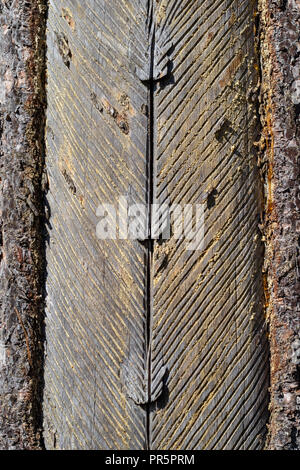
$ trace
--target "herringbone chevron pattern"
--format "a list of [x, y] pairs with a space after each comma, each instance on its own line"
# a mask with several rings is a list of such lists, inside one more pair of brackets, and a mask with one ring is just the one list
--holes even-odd
[[[262, 448], [266, 422], [268, 371], [267, 341], [262, 313], [258, 225], [258, 193], [254, 145], [256, 131], [254, 91], [258, 80], [254, 55], [253, 2], [249, 0], [129, 0], [108, 1], [50, 0], [48, 26], [48, 109], [46, 162], [49, 179], [49, 242], [47, 250], [47, 301], [44, 411], [45, 439], [48, 448], [71, 449], [143, 449], [147, 445], [153, 449], [253, 449]], [[103, 202], [118, 208], [118, 196], [125, 196], [128, 205], [136, 203], [198, 204], [204, 206], [204, 244], [201, 250], [188, 250], [186, 239], [176, 239], [173, 229], [169, 240], [99, 240], [95, 231], [100, 218], [97, 208]]]

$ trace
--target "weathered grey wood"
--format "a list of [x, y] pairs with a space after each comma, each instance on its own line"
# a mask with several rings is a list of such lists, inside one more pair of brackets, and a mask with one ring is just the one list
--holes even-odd
[[51, 214], [49, 228], [46, 327], [47, 336], [44, 409], [45, 441], [48, 448], [71, 449], [142, 449], [145, 445], [145, 410], [135, 402], [145, 401], [146, 338], [145, 297], [147, 248], [137, 241], [103, 241], [96, 238], [97, 208], [100, 203], [111, 203], [117, 207], [119, 196], [126, 196], [129, 203], [147, 203], [146, 161], [147, 157], [147, 117], [145, 113], [148, 101], [148, 89], [137, 77], [135, 68], [142, 68], [146, 60], [147, 44], [146, 24], [147, 2], [108, 1], [67, 1], [51, 0], [49, 8], [48, 36], [47, 168], [50, 188], [48, 199]]
[[261, 281], [259, 260], [260, 256], [258, 227], [259, 213], [255, 152], [253, 144], [257, 135], [254, 99], [258, 78], [254, 44], [253, 1], [232, 1], [172, 0], [160, 3], [156, 11], [158, 27], [157, 38], [163, 33], [173, 45], [170, 61], [170, 77], [157, 87], [155, 101], [157, 180], [156, 197], [160, 203], [205, 204], [205, 235], [203, 251], [186, 251], [186, 241], [173, 239], [156, 244], [154, 252], [154, 308], [152, 354], [153, 382], [163, 363], [167, 369], [165, 391], [152, 413], [151, 440], [153, 449], [254, 449], [262, 447], [266, 429], [268, 372], [267, 338], [263, 325]]

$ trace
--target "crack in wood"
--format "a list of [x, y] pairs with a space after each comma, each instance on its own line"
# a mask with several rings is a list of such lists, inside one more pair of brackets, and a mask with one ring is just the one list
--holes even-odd
[[[151, 450], [151, 421], [150, 416], [154, 405], [160, 397], [163, 391], [163, 386], [158, 388], [158, 393], [152, 394], [152, 387], [153, 380], [152, 373], [152, 345], [153, 323], [153, 291], [154, 269], [154, 254], [153, 221], [153, 205], [156, 201], [155, 186], [155, 173], [156, 175], [155, 154], [156, 137], [155, 128], [155, 94], [158, 82], [168, 75], [170, 68], [167, 66], [160, 74], [157, 67], [160, 61], [157, 49], [156, 30], [154, 6], [152, 5], [148, 12], [149, 53], [148, 75], [144, 73], [139, 78], [147, 86], [149, 91], [148, 106], [148, 125], [147, 176], [148, 224], [147, 259], [147, 279], [146, 296], [147, 300], [146, 317], [146, 338], [147, 360], [146, 370], [147, 390], [146, 417], [146, 449]], [[162, 384], [167, 369], [162, 364], [159, 375]], [[169, 46], [165, 52], [169, 52], [170, 48]]]

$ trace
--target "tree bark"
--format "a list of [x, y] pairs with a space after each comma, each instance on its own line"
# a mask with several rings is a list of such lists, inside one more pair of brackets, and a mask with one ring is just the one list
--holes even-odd
[[0, 449], [33, 449], [41, 447], [43, 359], [43, 232], [42, 223], [43, 217], [42, 176], [44, 160], [44, 142], [43, 138], [45, 102], [44, 78], [45, 74], [45, 40], [46, 2], [41, 0], [22, 0], [16, 1], [1, 1], [0, 12], [0, 71], [1, 75], [0, 96], [1, 142], [1, 185], [0, 192], [1, 204], [0, 329]]
[[268, 449], [300, 449], [300, 348], [299, 325], [300, 320], [299, 237], [300, 226], [299, 213], [300, 204], [299, 193], [299, 117], [300, 103], [299, 82], [300, 78], [299, 71], [300, 62], [299, 31], [300, 9], [299, 1], [289, 0], [260, 0], [260, 38], [262, 79], [260, 112], [262, 117], [262, 134], [260, 144], [262, 156], [262, 172], [265, 188], [265, 216], [263, 229], [266, 247], [264, 268], [268, 319], [270, 327], [271, 366], [270, 405], [271, 416], [269, 430]]

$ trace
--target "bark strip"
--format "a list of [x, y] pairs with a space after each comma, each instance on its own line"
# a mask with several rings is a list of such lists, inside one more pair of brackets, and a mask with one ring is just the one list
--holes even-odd
[[0, 129], [1, 133], [0, 164], [1, 179], [0, 188], [1, 257], [0, 294], [0, 449], [36, 449], [41, 447], [41, 428], [42, 418], [41, 401], [43, 366], [43, 292], [42, 288], [44, 268], [43, 255], [43, 193], [42, 182], [44, 155], [45, 67], [45, 36], [46, 0], [3, 0], [0, 7]]
[[300, 51], [299, 36], [300, 3], [295, 0], [260, 0], [260, 39], [262, 76], [261, 99], [261, 115], [263, 130], [260, 145], [262, 156], [261, 166], [265, 187], [265, 213], [263, 230], [266, 243], [265, 268], [267, 309], [270, 331], [271, 364], [270, 409], [271, 413], [268, 448], [273, 449], [300, 449], [300, 430], [300, 349], [299, 326], [300, 299], [299, 264], [300, 231], [299, 210], [300, 206], [299, 193], [299, 114], [300, 107], [299, 80]]

